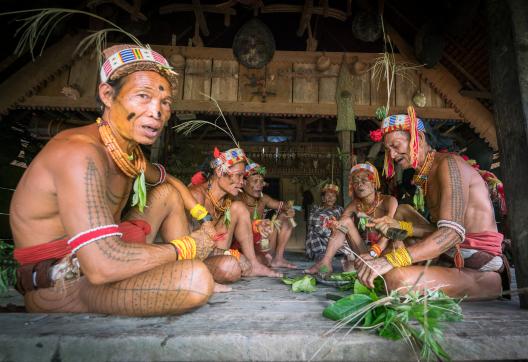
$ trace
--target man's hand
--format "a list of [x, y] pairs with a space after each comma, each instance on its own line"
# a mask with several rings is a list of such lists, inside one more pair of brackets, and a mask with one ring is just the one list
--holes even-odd
[[366, 286], [370, 288], [374, 288], [374, 280], [377, 276], [382, 275], [393, 269], [393, 267], [384, 257], [378, 258], [371, 258], [370, 255], [368, 260], [364, 253], [361, 257], [365, 260], [356, 259], [355, 266], [357, 272], [357, 276], [360, 282]]
[[289, 218], [293, 218], [295, 215], [295, 210], [292, 208], [288, 206], [285, 207], [288, 207], [284, 209], [283, 212], [284, 215]]
[[395, 228], [399, 229], [400, 227], [399, 221], [396, 220], [387, 216], [383, 216], [383, 217], [375, 219], [370, 220], [366, 227], [370, 227], [374, 226], [374, 228], [380, 232], [383, 236], [388, 237], [387, 232], [389, 228]]

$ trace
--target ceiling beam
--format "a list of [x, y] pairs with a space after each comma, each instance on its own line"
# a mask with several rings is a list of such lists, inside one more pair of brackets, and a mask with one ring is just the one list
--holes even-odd
[[481, 91], [473, 90], [461, 89], [459, 93], [463, 96], [468, 97], [480, 99], [492, 99], [492, 97], [491, 92], [487, 91]]
[[[498, 146], [495, 123], [492, 113], [478, 101], [472, 98], [462, 96], [459, 92], [462, 86], [458, 80], [446, 67], [441, 64], [437, 64], [434, 68], [428, 68], [420, 67], [416, 68], [417, 72], [447, 101], [452, 104], [456, 111], [474, 127], [476, 131], [489, 145], [494, 150], [498, 150]], [[394, 28], [387, 24], [386, 29], [392, 41], [402, 55], [410, 61], [414, 63], [419, 63], [415, 57], [413, 49]], [[420, 115], [424, 118], [427, 117]]]

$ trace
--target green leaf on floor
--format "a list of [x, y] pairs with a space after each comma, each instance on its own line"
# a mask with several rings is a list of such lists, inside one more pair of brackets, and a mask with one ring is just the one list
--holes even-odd
[[292, 292], [306, 292], [308, 293], [316, 291], [316, 281], [314, 277], [307, 275], [303, 275], [305, 276], [300, 276], [293, 278], [282, 277], [283, 282], [288, 285], [292, 285]]

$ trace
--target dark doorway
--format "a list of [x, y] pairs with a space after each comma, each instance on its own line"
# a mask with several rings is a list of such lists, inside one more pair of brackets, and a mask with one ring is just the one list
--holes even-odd
[[280, 178], [266, 178], [265, 182], [266, 181], [267, 185], [264, 189], [263, 192], [268, 195], [275, 199], [280, 200]]

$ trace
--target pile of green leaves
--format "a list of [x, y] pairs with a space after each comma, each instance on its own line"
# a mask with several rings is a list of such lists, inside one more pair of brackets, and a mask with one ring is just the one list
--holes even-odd
[[339, 322], [329, 333], [343, 327], [373, 330], [383, 337], [394, 340], [405, 339], [414, 351], [420, 351], [420, 358], [424, 360], [433, 360], [438, 359], [449, 360], [449, 357], [441, 345], [442, 337], [441, 322], [462, 321], [462, 314], [459, 301], [447, 296], [442, 292], [437, 290], [428, 290], [423, 295], [413, 290], [402, 296], [396, 290], [385, 296], [377, 290], [378, 288], [371, 289], [366, 287], [357, 280], [354, 283], [353, 294], [338, 300], [323, 311], [323, 316]]
[[283, 277], [282, 279], [283, 283], [287, 284], [292, 286], [292, 292], [306, 292], [308, 293], [316, 291], [316, 281], [314, 277], [307, 275], [302, 276], [298, 276], [294, 278]]
[[13, 257], [14, 244], [4, 240], [0, 240], [0, 296], [4, 296], [8, 292], [8, 288], [15, 285], [16, 281], [16, 272], [17, 264]]

